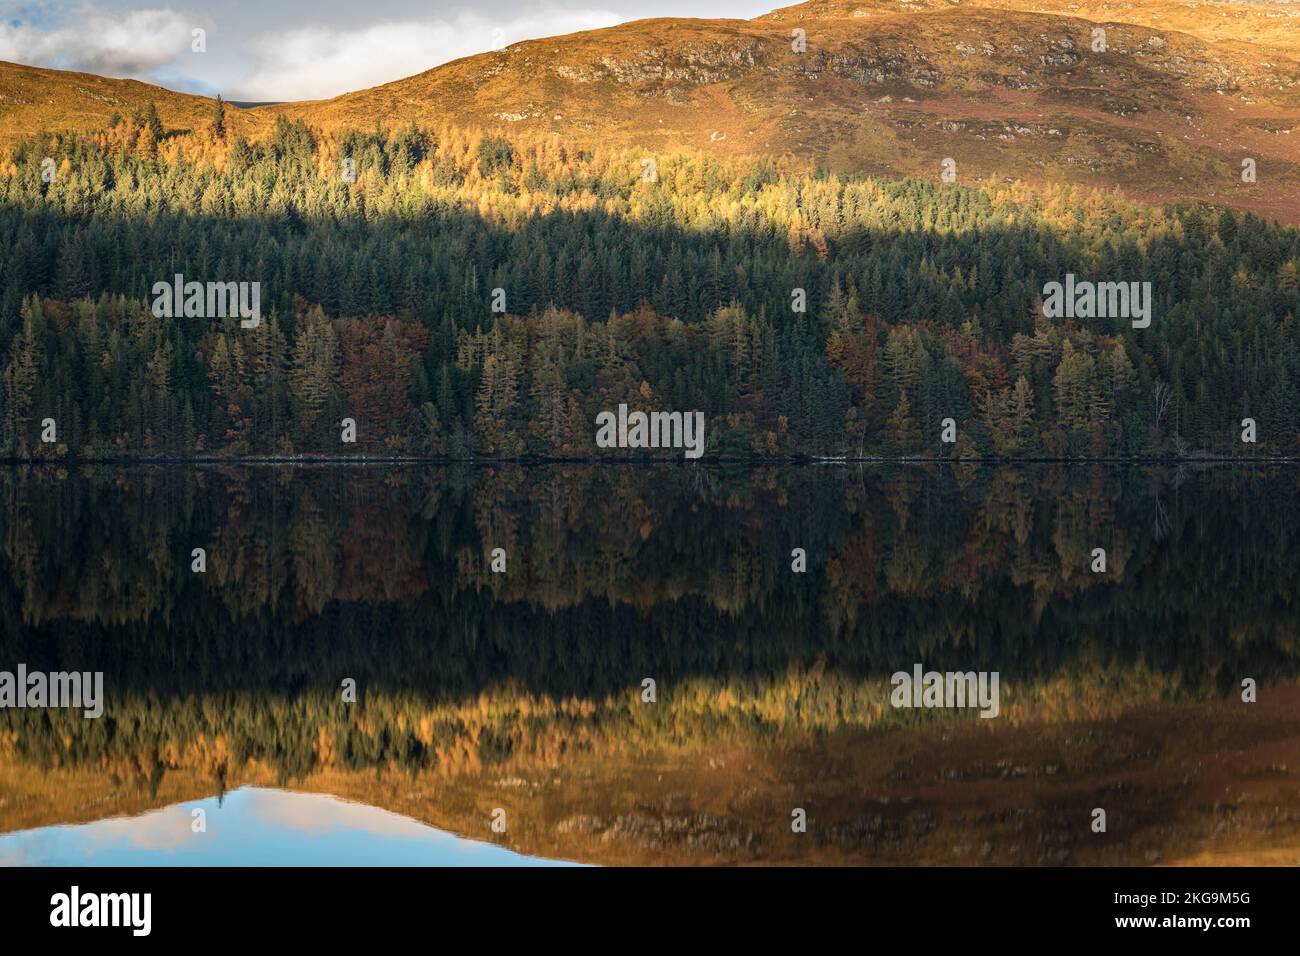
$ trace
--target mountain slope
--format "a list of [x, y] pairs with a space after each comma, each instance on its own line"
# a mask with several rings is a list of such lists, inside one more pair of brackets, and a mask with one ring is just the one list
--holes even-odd
[[[126, 116], [145, 109], [151, 100], [156, 103], [161, 117], [168, 128], [191, 130], [211, 121], [215, 101], [205, 97], [175, 92], [133, 80], [106, 78], [92, 74], [45, 69], [0, 61], [0, 140], [33, 134], [43, 130], [83, 130], [103, 127], [114, 113]], [[273, 117], [228, 107], [228, 119], [236, 134], [258, 135], [273, 124]]]
[[[788, 154], [841, 171], [938, 178], [945, 158], [955, 161], [957, 182], [1020, 180], [1116, 187], [1141, 199], [1196, 198], [1231, 204], [1300, 222], [1300, 24], [1300, 7], [1276, 4], [1209, 4], [1169, 0], [1140, 4], [1090, 0], [815, 0], [750, 20], [654, 19], [520, 44], [446, 64], [421, 74], [333, 99], [230, 111], [235, 131], [261, 136], [281, 111], [327, 130], [444, 123], [552, 134], [578, 146], [635, 145], [652, 151], [687, 146], [721, 154], [760, 153]], [[158, 102], [167, 125], [194, 126], [203, 99], [167, 94]], [[72, 121], [92, 118], [100, 92], [92, 90], [54, 116]], [[11, 115], [0, 100], [0, 135], [31, 128], [31, 109]], [[1256, 160], [1258, 183], [1241, 182], [1242, 160]], [[1106, 29], [1106, 52], [1093, 52], [1093, 28]], [[807, 49], [793, 50], [793, 31], [802, 29]]]
[[1097, 24], [1122, 23], [1185, 33], [1206, 42], [1247, 44], [1255, 53], [1272, 52], [1293, 55], [1300, 51], [1300, 7], [1289, 0], [1229, 0], [1220, 3], [1209, 0], [812, 0], [777, 10], [755, 19], [780, 21], [809, 19], [862, 18], [957, 9], [976, 9], [1057, 14], [1085, 19]]
[[[994, 0], [986, 7], [932, 3], [838, 4], [818, 1], [749, 21], [646, 20], [598, 31], [517, 44], [503, 51], [470, 57], [395, 83], [288, 110], [326, 128], [364, 125], [377, 116], [535, 130], [590, 144], [619, 143], [661, 149], [683, 144], [720, 153], [787, 152], [841, 171], [938, 177], [943, 159], [955, 159], [958, 181], [1018, 179], [1116, 186], [1140, 198], [1205, 198], [1294, 219], [1300, 214], [1300, 66], [1293, 50], [1260, 54], [1241, 42], [1221, 42], [1133, 23], [1106, 24], [1106, 53], [1091, 52], [1093, 22], [1078, 17], [1010, 10], [1008, 0]], [[1259, 182], [1241, 183], [1241, 160], [1256, 159]], [[792, 30], [805, 30], [806, 51], [792, 50]], [[1099, 12], [1131, 16], [1135, 8], [1101, 4]]]

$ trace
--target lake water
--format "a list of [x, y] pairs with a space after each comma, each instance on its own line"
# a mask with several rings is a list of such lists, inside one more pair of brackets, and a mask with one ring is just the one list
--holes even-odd
[[439, 865], [836, 863], [1027, 864], [1300, 863], [1300, 633], [1298, 469], [1075, 466], [996, 467], [967, 465], [400, 467], [394, 466], [0, 467], [0, 672], [103, 674], [102, 717], [63, 706], [0, 707], [0, 864], [435, 864]]

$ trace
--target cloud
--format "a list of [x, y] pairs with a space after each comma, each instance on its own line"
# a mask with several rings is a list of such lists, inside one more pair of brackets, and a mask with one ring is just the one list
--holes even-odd
[[191, 50], [192, 29], [200, 25], [193, 16], [166, 9], [149, 9], [109, 14], [86, 9], [81, 16], [55, 29], [46, 30], [0, 22], [0, 59], [39, 66], [82, 71], [115, 77], [142, 76]]
[[518, 15], [495, 18], [468, 10], [453, 17], [426, 20], [384, 22], [353, 30], [311, 25], [273, 36], [258, 37], [252, 48], [255, 64], [250, 74], [230, 91], [230, 98], [253, 101], [319, 99], [378, 85], [422, 72], [447, 61], [493, 49], [521, 40], [610, 26], [625, 19], [612, 12], [600, 10], [570, 10], [557, 7], [544, 7]]
[[145, 850], [168, 851], [211, 839], [203, 834], [195, 834], [192, 829], [193, 819], [189, 805], [173, 805], [134, 816], [110, 818], [82, 825], [78, 828], [87, 852], [92, 854], [99, 845], [128, 846]]
[[348, 801], [326, 794], [315, 794], [260, 788], [247, 788], [246, 793], [248, 806], [246, 812], [249, 819], [272, 830], [294, 830], [319, 836], [342, 831], [356, 831], [387, 837], [455, 839], [452, 835], [432, 828], [418, 821], [380, 808]]

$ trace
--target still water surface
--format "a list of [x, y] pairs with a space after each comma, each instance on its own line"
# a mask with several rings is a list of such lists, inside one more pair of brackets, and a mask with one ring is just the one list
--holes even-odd
[[[6, 862], [452, 863], [691, 863], [1104, 864], [1300, 862], [1300, 514], [1297, 469], [966, 465], [951, 466], [627, 467], [166, 467], [0, 468], [0, 669], [103, 672], [104, 716], [88, 720], [71, 708], [0, 708], [0, 852]], [[999, 674], [998, 717], [983, 720], [973, 708], [893, 707], [892, 674], [923, 671]], [[190, 834], [190, 810], [207, 809], [208, 833]], [[492, 571], [493, 549], [504, 549], [506, 571]]]

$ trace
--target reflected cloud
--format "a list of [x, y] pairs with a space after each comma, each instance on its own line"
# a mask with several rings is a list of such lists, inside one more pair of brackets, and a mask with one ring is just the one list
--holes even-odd
[[250, 788], [236, 792], [245, 796], [245, 812], [253, 819], [267, 826], [320, 835], [346, 830], [393, 838], [434, 836], [455, 839], [451, 835], [433, 829], [412, 819], [378, 808], [351, 802], [330, 796], [287, 791]]

